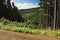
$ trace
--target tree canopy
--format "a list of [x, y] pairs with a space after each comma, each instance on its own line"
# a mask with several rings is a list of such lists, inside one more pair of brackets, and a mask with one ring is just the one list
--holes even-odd
[[[6, 17], [4, 18], [14, 21], [23, 21], [23, 19], [18, 9], [14, 4], [14, 2], [11, 3], [10, 1], [12, 0], [0, 0], [0, 19], [2, 17]], [[12, 4], [12, 5], [11, 6], [11, 4]]]

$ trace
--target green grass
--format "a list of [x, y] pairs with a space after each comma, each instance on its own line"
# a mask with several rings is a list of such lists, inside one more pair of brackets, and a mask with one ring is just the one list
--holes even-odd
[[2, 22], [0, 22], [0, 29], [4, 29], [12, 31], [20, 32], [33, 34], [45, 35], [50, 36], [60, 36], [60, 30], [57, 31], [53, 30], [48, 30], [50, 29], [45, 30], [39, 29], [41, 30], [37, 29], [32, 29], [30, 28], [17, 26], [18, 23], [16, 22], [10, 22], [10, 24], [4, 25], [4, 23]]
[[55, 30], [45, 29], [47, 30], [43, 29], [33, 29], [29, 27], [26, 27], [27, 25], [26, 21], [25, 23], [14, 22], [7, 20], [3, 18], [0, 20], [0, 29], [10, 30], [11, 31], [20, 32], [33, 34], [43, 35], [50, 36], [60, 36], [60, 30]]

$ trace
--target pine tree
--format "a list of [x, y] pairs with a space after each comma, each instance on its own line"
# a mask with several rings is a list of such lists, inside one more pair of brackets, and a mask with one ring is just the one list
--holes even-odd
[[6, 17], [4, 18], [14, 21], [20, 21], [18, 22], [22, 21], [23, 21], [23, 20], [22, 16], [21, 16], [19, 11], [15, 5], [14, 4], [13, 2], [11, 6], [11, 3], [10, 2], [11, 0], [0, 0], [0, 19], [2, 17]]

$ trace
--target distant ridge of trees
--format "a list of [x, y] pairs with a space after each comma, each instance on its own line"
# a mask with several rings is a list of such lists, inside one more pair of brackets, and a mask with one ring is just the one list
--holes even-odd
[[23, 13], [29, 12], [27, 13], [32, 12], [38, 11], [37, 10], [41, 7], [37, 7], [37, 8], [25, 9], [21, 9], [20, 11], [21, 15]]
[[5, 17], [5, 18], [10, 20], [13, 21], [20, 21], [18, 22], [23, 21], [23, 19], [19, 11], [15, 5], [14, 6], [14, 2], [10, 3], [11, 0], [0, 0], [0, 18]]

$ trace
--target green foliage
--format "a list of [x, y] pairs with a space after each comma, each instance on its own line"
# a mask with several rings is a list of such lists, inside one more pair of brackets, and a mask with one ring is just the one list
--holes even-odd
[[[24, 18], [25, 22], [26, 22], [30, 25], [27, 26], [29, 26], [32, 28], [39, 29], [43, 27], [43, 21], [44, 17], [47, 17], [48, 15], [44, 13], [42, 8], [38, 7], [40, 8], [34, 8], [36, 9], [32, 8], [34, 9], [29, 9], [25, 11], [22, 12], [22, 17]], [[32, 26], [33, 27], [31, 27], [31, 26]]]
[[[3, 18], [0, 20], [0, 29], [6, 29], [6, 30], [15, 31], [16, 32], [30, 33], [31, 34], [47, 35], [47, 36], [60, 36], [60, 30], [55, 31], [55, 30], [46, 29], [45, 31], [44, 29], [33, 29], [28, 27], [26, 24], [28, 23], [25, 22], [25, 23], [18, 23], [18, 22], [7, 21], [6, 19]], [[7, 23], [5, 24], [6, 21]], [[26, 25], [27, 27], [25, 27]], [[3, 21], [2, 21], [3, 20]], [[6, 25], [7, 24], [7, 25]]]
[[[10, 3], [10, 0], [8, 0], [7, 4], [8, 4], [6, 8], [6, 5], [1, 8], [0, 9], [2, 9], [1, 14], [3, 18], [0, 19], [0, 27], [1, 29], [6, 29], [6, 30], [17, 31], [17, 32], [31, 33], [31, 34], [47, 35], [47, 36], [60, 36], [60, 30], [56, 31], [55, 30], [49, 30], [48, 28], [47, 30], [44, 30], [42, 28], [43, 27], [43, 19], [44, 19], [44, 17], [47, 17], [48, 15], [46, 14], [46, 9], [45, 8], [46, 8], [46, 6], [48, 4], [44, 3], [45, 6], [45, 8], [42, 8], [42, 7], [36, 8], [31, 10], [31, 9], [21, 13], [23, 13], [21, 17], [21, 14], [19, 13], [19, 11], [16, 6], [16, 8], [13, 2], [11, 7], [11, 3]], [[22, 20], [22, 17], [24, 18], [25, 22], [22, 23], [22, 22], [19, 23], [19, 22], [16, 22], [16, 21], [21, 21]], [[10, 21], [5, 18], [9, 18], [10, 20], [13, 20], [13, 21]], [[12, 6], [14, 7], [12, 8]], [[7, 15], [5, 13], [7, 13]], [[1, 6], [2, 6], [2, 3]], [[5, 15], [2, 14], [5, 14]], [[1, 2], [2, 0], [0, 2]], [[5, 7], [3, 8], [3, 7]], [[9, 7], [7, 8], [7, 7]], [[3, 9], [5, 9], [3, 10]], [[43, 11], [43, 10], [45, 10]], [[15, 21], [13, 22], [13, 21]], [[5, 11], [6, 10], [6, 11]], [[45, 11], [45, 12], [44, 11]], [[4, 16], [4, 17], [3, 16]]]
[[8, 1], [4, 0], [0, 0], [0, 11], [1, 9], [0, 14], [0, 18], [5, 17], [7, 19], [14, 21], [19, 21], [19, 22], [23, 21], [23, 19], [18, 9], [14, 4], [13, 2], [11, 3], [10, 1], [12, 0], [6, 0]]

